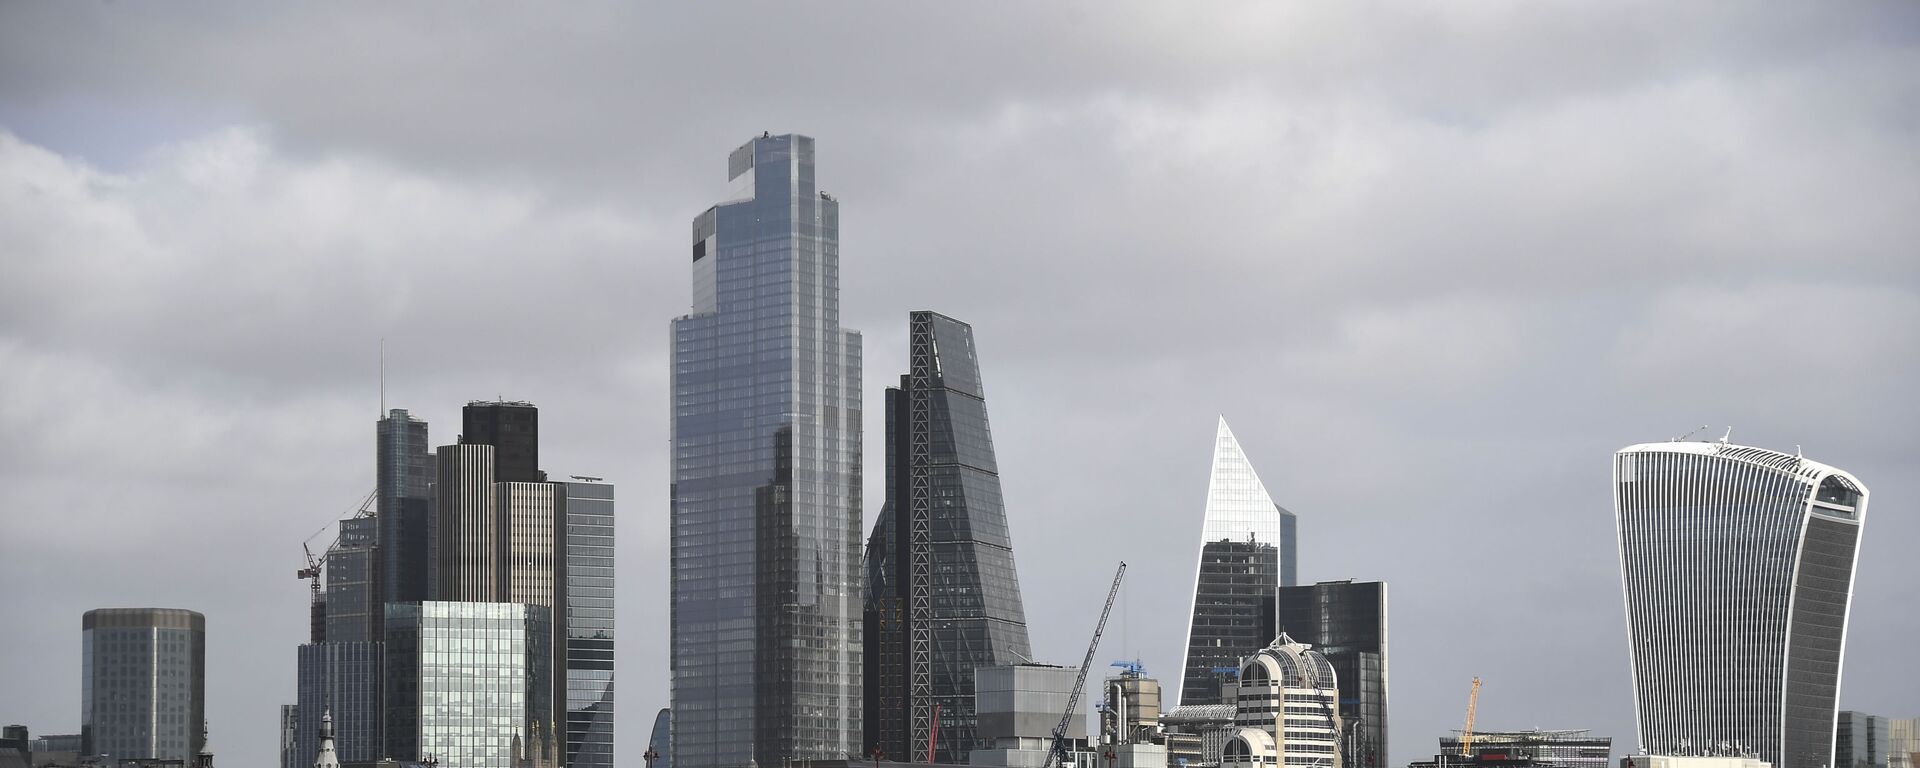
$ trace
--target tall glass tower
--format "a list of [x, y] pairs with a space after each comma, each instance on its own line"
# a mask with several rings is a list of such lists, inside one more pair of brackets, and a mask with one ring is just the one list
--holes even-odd
[[867, 548], [866, 660], [866, 747], [899, 762], [925, 754], [931, 741], [939, 763], [965, 763], [978, 744], [974, 669], [1030, 661], [1031, 653], [971, 327], [933, 311], [910, 314], [909, 369], [898, 388], [887, 389], [887, 499]]
[[204, 746], [205, 694], [206, 623], [203, 614], [189, 610], [153, 608], [108, 608], [85, 611], [82, 623], [81, 751], [88, 755], [109, 755], [117, 759], [189, 760]]
[[1223, 417], [1219, 420], [1205, 508], [1179, 705], [1223, 704], [1223, 686], [1232, 686], [1241, 659], [1268, 647], [1275, 637], [1275, 602], [1278, 587], [1296, 584], [1295, 515], [1273, 502]]
[[1755, 753], [1778, 768], [1822, 768], [1833, 765], [1836, 708], [1856, 548], [1869, 497], [1866, 487], [1846, 472], [1794, 455], [1722, 442], [1667, 442], [1631, 446], [1616, 453], [1614, 467], [1615, 502], [1641, 749], [1654, 754], [1700, 753], [1723, 746]]
[[728, 165], [735, 195], [694, 218], [692, 229], [692, 313], [672, 321], [672, 757], [678, 768], [774, 767], [805, 759], [840, 759], [861, 747], [861, 379], [860, 336], [839, 326], [838, 204], [815, 186], [814, 140], [801, 135], [761, 135], [731, 152]]

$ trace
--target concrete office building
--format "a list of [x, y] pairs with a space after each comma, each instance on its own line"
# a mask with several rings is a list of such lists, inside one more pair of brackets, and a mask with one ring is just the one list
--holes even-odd
[[1827, 768], [1834, 765], [1834, 733], [1856, 547], [1867, 510], [1868, 488], [1848, 473], [1796, 455], [1718, 442], [1666, 442], [1630, 446], [1614, 457], [1615, 503], [1640, 746], [1654, 755], [1681, 755], [1724, 746], [1732, 754], [1751, 754], [1780, 768]]
[[[968, 764], [1001, 768], [1039, 768], [1044, 765], [1051, 749], [1053, 732], [1060, 722], [1078, 675], [1078, 668], [1028, 663], [980, 668], [974, 673], [979, 746], [970, 752]], [[1072, 752], [1083, 760], [1090, 760], [1084, 715], [1077, 713], [1068, 726], [1067, 737], [1073, 744]]]
[[1282, 634], [1266, 647], [1242, 661], [1234, 696], [1236, 730], [1223, 749], [1222, 766], [1256, 767], [1274, 765], [1301, 768], [1316, 766], [1343, 768], [1339, 749], [1340, 723], [1336, 674], [1329, 660], [1309, 646]]
[[974, 669], [1029, 661], [1031, 651], [972, 330], [966, 323], [936, 313], [920, 311], [909, 314], [909, 371], [886, 394], [887, 496], [866, 551], [865, 690], [866, 753], [894, 759], [924, 756], [933, 745], [935, 763], [964, 763], [975, 746]]
[[383, 725], [388, 758], [414, 762], [432, 755], [441, 765], [473, 768], [555, 768], [562, 760], [552, 697], [552, 612], [548, 607], [519, 604], [429, 601], [421, 604], [390, 604], [387, 608], [385, 670], [386, 719]]
[[1276, 634], [1274, 610], [1277, 588], [1296, 584], [1295, 515], [1274, 503], [1223, 417], [1219, 420], [1204, 512], [1179, 703], [1184, 705], [1225, 703], [1224, 691], [1233, 685], [1232, 675], [1241, 658], [1260, 652]]
[[151, 608], [121, 608], [87, 610], [82, 620], [82, 751], [90, 755], [108, 755], [115, 759], [190, 760], [203, 747], [201, 727], [205, 717], [205, 617], [190, 610]]
[[839, 759], [862, 748], [862, 449], [860, 335], [840, 326], [837, 202], [816, 186], [814, 141], [806, 136], [764, 134], [737, 148], [727, 159], [734, 195], [694, 218], [691, 238], [692, 312], [672, 321], [671, 635], [673, 759], [680, 768], [774, 767], [800, 760]]
[[1387, 586], [1382, 582], [1355, 582], [1348, 580], [1278, 588], [1276, 621], [1280, 631], [1311, 647], [1333, 666], [1340, 689], [1339, 710], [1342, 720], [1341, 751], [1344, 764], [1352, 768], [1379, 768], [1393, 765], [1388, 754], [1388, 721]]

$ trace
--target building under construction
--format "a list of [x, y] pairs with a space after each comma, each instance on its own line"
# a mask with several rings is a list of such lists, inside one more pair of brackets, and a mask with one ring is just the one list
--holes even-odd
[[1500, 732], [1472, 732], [1468, 748], [1462, 750], [1463, 732], [1439, 738], [1440, 753], [1431, 761], [1410, 763], [1409, 768], [1447, 768], [1471, 766], [1475, 768], [1608, 768], [1611, 758], [1611, 737], [1592, 736], [1590, 730], [1535, 730]]

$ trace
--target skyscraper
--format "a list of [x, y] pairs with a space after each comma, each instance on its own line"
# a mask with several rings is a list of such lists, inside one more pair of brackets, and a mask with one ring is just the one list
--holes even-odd
[[436, 576], [432, 591], [435, 600], [487, 602], [503, 601], [500, 588], [500, 555], [502, 527], [499, 516], [499, 497], [494, 486], [495, 447], [483, 444], [460, 444], [439, 447], [436, 461], [438, 480], [434, 487], [435, 520], [431, 546]]
[[1232, 684], [1240, 659], [1265, 649], [1276, 634], [1274, 607], [1277, 588], [1296, 584], [1295, 515], [1273, 502], [1224, 419], [1219, 420], [1205, 508], [1179, 705], [1222, 704], [1223, 686]]
[[1846, 472], [1790, 454], [1720, 442], [1667, 442], [1631, 446], [1616, 453], [1614, 467], [1615, 505], [1641, 749], [1657, 755], [1709, 749], [1723, 743], [1754, 752], [1777, 768], [1822, 768], [1833, 765], [1836, 708], [1856, 546], [1867, 508], [1868, 489]]
[[1030, 661], [1031, 653], [971, 326], [944, 315], [920, 310], [909, 315], [909, 369], [898, 388], [887, 389], [887, 498], [867, 547], [865, 746], [898, 761], [925, 754], [938, 719], [935, 761], [962, 764], [979, 745], [976, 734], [974, 669]]
[[339, 522], [337, 542], [326, 554], [326, 620], [325, 640], [332, 642], [374, 642], [381, 639], [380, 622], [383, 616], [379, 549], [376, 544], [378, 520], [372, 517], [345, 518]]
[[539, 468], [538, 411], [532, 404], [518, 401], [471, 401], [463, 410], [463, 428], [460, 443], [495, 446], [497, 479], [501, 482], [543, 482], [547, 476]]
[[860, 335], [839, 326], [838, 204], [815, 185], [814, 141], [801, 135], [763, 135], [732, 151], [727, 163], [736, 194], [694, 218], [692, 229], [692, 312], [672, 321], [672, 743], [678, 768], [758, 765], [769, 768], [800, 759], [839, 759], [861, 747], [861, 380]]
[[82, 751], [89, 755], [108, 755], [117, 760], [150, 759], [190, 761], [203, 747], [201, 726], [205, 718], [205, 617], [198, 612], [177, 609], [124, 608], [89, 610], [82, 617]]
[[566, 763], [570, 768], [613, 768], [615, 617], [614, 486], [601, 481], [563, 482], [564, 546], [565, 574], [564, 581], [565, 733]]
[[430, 544], [433, 517], [431, 488], [434, 481], [434, 456], [429, 450], [428, 423], [412, 418], [405, 409], [392, 409], [377, 425], [376, 477], [377, 489], [376, 516], [379, 520], [383, 598], [379, 603], [424, 601], [431, 598], [430, 587], [432, 582]]
[[1331, 663], [1338, 682], [1343, 764], [1350, 768], [1376, 768], [1395, 765], [1388, 758], [1388, 724], [1387, 585], [1382, 582], [1333, 581], [1306, 586], [1280, 587], [1277, 599], [1277, 624], [1280, 631], [1311, 646]]

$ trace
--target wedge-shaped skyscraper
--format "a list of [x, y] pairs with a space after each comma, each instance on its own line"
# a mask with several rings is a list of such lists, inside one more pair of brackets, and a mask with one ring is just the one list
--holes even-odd
[[1296, 585], [1295, 515], [1273, 502], [1223, 417], [1219, 422], [1206, 501], [1179, 705], [1223, 704], [1223, 685], [1232, 686], [1241, 657], [1254, 655], [1274, 640], [1277, 587]]
[[672, 759], [679, 768], [777, 767], [800, 761], [842, 759], [861, 747], [861, 367], [859, 334], [840, 327], [837, 202], [816, 187], [814, 140], [800, 135], [762, 135], [735, 150], [727, 160], [736, 195], [696, 216], [691, 230], [692, 313], [672, 321], [672, 414], [671, 567]]
[[899, 762], [925, 755], [937, 723], [936, 762], [964, 763], [977, 744], [974, 669], [1030, 661], [1029, 641], [971, 327], [931, 311], [910, 314], [909, 369], [898, 388], [887, 389], [887, 498], [867, 546], [866, 747]]
[[1641, 749], [1657, 754], [1686, 754], [1718, 749], [1750, 751], [1779, 768], [1822, 768], [1833, 764], [1836, 708], [1856, 548], [1867, 505], [1868, 489], [1845, 471], [1789, 454], [1721, 442], [1667, 442], [1631, 446], [1616, 453], [1614, 468], [1616, 513]]

